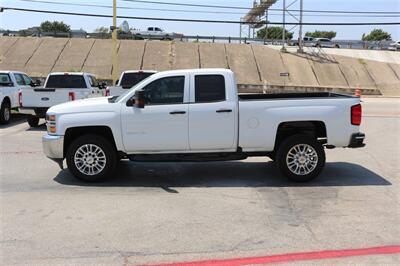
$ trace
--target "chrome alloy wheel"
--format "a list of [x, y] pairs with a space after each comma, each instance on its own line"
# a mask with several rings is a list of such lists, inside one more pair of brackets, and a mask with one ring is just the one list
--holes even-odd
[[286, 159], [286, 163], [288, 167], [291, 172], [297, 175], [303, 175], [301, 176], [307, 175], [314, 171], [317, 166], [318, 162], [318, 155], [315, 149], [311, 146], [307, 144], [297, 144], [291, 148], [287, 154]]
[[85, 144], [78, 148], [74, 156], [74, 162], [76, 167], [82, 174], [91, 176], [96, 175], [103, 171], [106, 165], [106, 157], [105, 153], [99, 146], [92, 144]]

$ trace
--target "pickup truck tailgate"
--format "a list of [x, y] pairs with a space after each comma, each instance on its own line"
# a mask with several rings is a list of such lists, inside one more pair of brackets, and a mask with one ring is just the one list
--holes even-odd
[[78, 90], [74, 89], [56, 88], [29, 88], [21, 90], [22, 94], [22, 107], [50, 107], [59, 104], [67, 102], [72, 100], [88, 98], [94, 94], [91, 89], [82, 89]]

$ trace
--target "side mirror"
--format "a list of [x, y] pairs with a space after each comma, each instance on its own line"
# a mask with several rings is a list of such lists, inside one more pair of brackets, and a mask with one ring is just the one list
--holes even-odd
[[119, 84], [119, 79], [117, 79], [114, 85], [114, 86], [118, 86], [116, 85]]
[[143, 90], [137, 90], [135, 93], [134, 99], [135, 101], [134, 106], [137, 108], [143, 109], [145, 106], [145, 91]]
[[32, 80], [30, 86], [33, 87], [37, 87], [41, 85], [41, 81], [40, 80], [36, 80], [34, 83]]

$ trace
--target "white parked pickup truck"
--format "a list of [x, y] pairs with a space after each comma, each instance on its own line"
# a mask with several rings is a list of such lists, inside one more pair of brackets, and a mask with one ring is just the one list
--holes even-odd
[[321, 171], [325, 162], [324, 148], [345, 147], [357, 148], [364, 146], [365, 135], [360, 133], [361, 113], [360, 98], [330, 93], [306, 93], [270, 95], [266, 94], [250, 94], [238, 95], [234, 72], [223, 69], [197, 69], [195, 70], [179, 70], [156, 73], [119, 97], [99, 98], [71, 102], [51, 107], [47, 113], [47, 133], [42, 140], [45, 155], [61, 165], [64, 159], [73, 175], [84, 181], [97, 181], [111, 176], [120, 158], [128, 158], [133, 161], [192, 161], [241, 160], [251, 156], [263, 156], [272, 158], [282, 172], [292, 180], [299, 182], [313, 180]]
[[74, 100], [103, 96], [102, 89], [106, 87], [104, 83], [100, 84], [93, 74], [88, 73], [64, 72], [56, 72], [49, 74], [45, 82], [44, 87], [32, 88], [24, 88], [20, 90], [19, 95], [20, 108], [19, 109], [20, 113], [22, 113], [30, 115], [27, 120], [28, 124], [32, 127], [37, 127], [39, 123], [39, 118], [45, 118], [46, 111], [52, 106]]
[[33, 82], [31, 78], [26, 74], [22, 72], [14, 71], [0, 71], [0, 124], [5, 124], [10, 121], [11, 113], [11, 109], [17, 109], [19, 105], [18, 98], [18, 91], [23, 88], [31, 88], [40, 85], [40, 81]]
[[126, 92], [126, 91], [139, 83], [143, 80], [156, 73], [157, 73], [157, 71], [151, 70], [128, 70], [123, 72], [117, 82], [117, 86], [110, 86], [106, 88], [105, 92], [105, 96], [119, 96]]

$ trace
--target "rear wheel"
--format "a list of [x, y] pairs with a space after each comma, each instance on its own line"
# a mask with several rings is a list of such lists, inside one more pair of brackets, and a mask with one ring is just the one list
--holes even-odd
[[9, 123], [11, 115], [11, 108], [9, 103], [7, 102], [3, 102], [0, 109], [0, 124], [5, 124]]
[[38, 127], [39, 123], [39, 118], [34, 116], [29, 116], [27, 119], [27, 121], [30, 127]]
[[319, 143], [315, 137], [304, 135], [295, 135], [286, 139], [279, 147], [276, 157], [277, 165], [280, 171], [292, 181], [297, 182], [305, 182], [310, 181], [317, 177], [321, 172], [325, 163], [325, 154], [323, 146]]
[[114, 148], [108, 140], [101, 136], [97, 135], [85, 135], [78, 138], [72, 142], [67, 151], [66, 160], [69, 169], [74, 176], [79, 179], [86, 182], [98, 182], [112, 175], [117, 163], [117, 154]]

